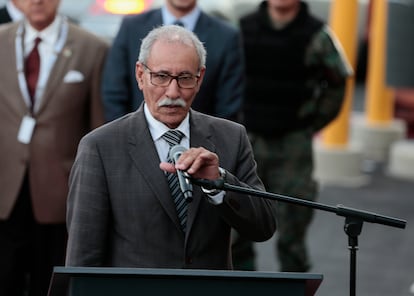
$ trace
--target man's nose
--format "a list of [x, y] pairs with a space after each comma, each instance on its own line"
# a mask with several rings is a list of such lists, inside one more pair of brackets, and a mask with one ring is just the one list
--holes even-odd
[[177, 79], [172, 79], [170, 83], [167, 88], [166, 93], [166, 95], [170, 98], [175, 98], [180, 96], [180, 87], [179, 87]]

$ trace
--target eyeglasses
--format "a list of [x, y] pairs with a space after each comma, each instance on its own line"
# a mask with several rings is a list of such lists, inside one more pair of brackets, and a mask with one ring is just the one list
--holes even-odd
[[172, 80], [174, 79], [176, 80], [179, 87], [185, 89], [190, 89], [196, 87], [197, 84], [200, 77], [199, 75], [186, 74], [178, 75], [173, 75], [163, 72], [152, 72], [152, 71], [148, 66], [143, 63], [141, 64], [149, 71], [151, 84], [155, 86], [165, 87], [169, 86]]

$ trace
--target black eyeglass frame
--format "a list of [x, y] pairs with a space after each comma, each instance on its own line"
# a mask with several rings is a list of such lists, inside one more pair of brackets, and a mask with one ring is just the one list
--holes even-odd
[[[186, 89], [192, 89], [196, 87], [199, 81], [200, 77], [200, 75], [194, 75], [190, 73], [186, 74], [176, 75], [172, 75], [168, 73], [162, 72], [153, 72], [146, 64], [141, 62], [142, 65], [147, 69], [149, 74], [150, 74], [150, 81], [152, 85], [162, 87], [168, 87], [174, 79], [177, 81], [177, 85], [181, 88]], [[158, 84], [153, 82], [153, 76], [155, 75], [160, 75], [164, 76], [169, 77], [169, 79], [168, 83], [162, 84]], [[193, 78], [194, 80], [194, 85], [190, 87], [183, 87], [181, 84], [182, 80], [180, 80], [180, 78], [184, 78], [188, 79], [189, 78]]]

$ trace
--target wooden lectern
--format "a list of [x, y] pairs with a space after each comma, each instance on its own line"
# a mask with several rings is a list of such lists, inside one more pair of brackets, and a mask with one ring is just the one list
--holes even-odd
[[245, 296], [270, 295], [309, 296], [314, 295], [324, 277], [320, 274], [264, 272], [232, 271], [173, 269], [112, 268], [72, 267], [55, 267], [49, 290], [49, 296], [134, 296], [140, 295], [157, 296], [165, 295], [170, 296], [193, 296], [230, 295]]

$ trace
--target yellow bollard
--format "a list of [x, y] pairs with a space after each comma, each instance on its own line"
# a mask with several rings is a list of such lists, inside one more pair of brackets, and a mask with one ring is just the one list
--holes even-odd
[[372, 20], [370, 28], [370, 36], [369, 43], [367, 76], [366, 89], [365, 112], [367, 123], [371, 125], [378, 125], [389, 124], [393, 119], [393, 91], [386, 86], [385, 79], [386, 51], [387, 5], [387, 0], [372, 0]]
[[[329, 24], [342, 45], [348, 60], [352, 67], [355, 68], [357, 47], [357, 31], [358, 9], [358, 0], [334, 0], [331, 5], [330, 18]], [[328, 125], [321, 133], [322, 145], [326, 147], [338, 148], [342, 148], [346, 146], [348, 142], [350, 112], [352, 105], [352, 100], [354, 91], [355, 81], [354, 76], [347, 79], [344, 102], [340, 113], [335, 120]]]

